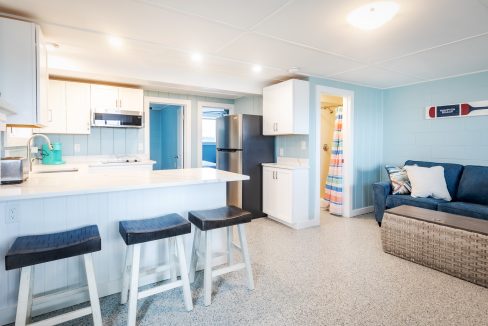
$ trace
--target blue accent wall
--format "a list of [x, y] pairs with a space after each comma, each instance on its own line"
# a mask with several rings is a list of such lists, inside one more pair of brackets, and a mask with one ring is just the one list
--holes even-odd
[[150, 159], [157, 162], [154, 166], [154, 170], [169, 169], [177, 168], [177, 162], [175, 158], [178, 154], [178, 147], [179, 141], [178, 136], [180, 132], [180, 123], [182, 107], [180, 106], [172, 106], [152, 105], [153, 109], [149, 111], [150, 117]]
[[399, 165], [403, 164], [407, 159], [440, 162], [448, 162], [477, 165], [488, 165], [488, 116], [478, 116], [459, 118], [448, 118], [432, 120], [425, 119], [425, 107], [433, 105], [453, 104], [474, 101], [488, 100], [488, 72], [475, 74], [384, 90], [384, 137], [383, 141], [384, 153], [383, 163]]
[[202, 159], [205, 161], [216, 163], [216, 144], [214, 143], [203, 143], [202, 146]]

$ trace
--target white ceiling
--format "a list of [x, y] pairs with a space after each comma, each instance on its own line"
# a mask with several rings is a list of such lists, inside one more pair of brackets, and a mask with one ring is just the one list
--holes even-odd
[[[358, 0], [204, 0], [91, 0], [77, 1], [55, 0], [0, 0], [0, 12], [27, 18], [40, 24], [48, 40], [60, 44], [60, 48], [50, 53], [50, 67], [54, 73], [81, 77], [87, 75], [113, 80], [132, 80], [143, 84], [163, 87], [192, 88], [235, 96], [246, 93], [260, 93], [262, 86], [276, 80], [287, 78], [290, 67], [300, 67], [300, 74], [327, 78], [379, 88], [387, 88], [453, 76], [488, 70], [488, 0], [396, 0], [400, 5], [400, 12], [393, 20], [377, 30], [361, 31], [347, 24], [346, 17], [350, 11], [370, 1]], [[116, 35], [123, 38], [125, 44], [122, 49], [113, 49], [107, 44], [106, 35]], [[194, 51], [204, 54], [204, 61], [198, 65], [191, 62], [190, 57]], [[263, 65], [263, 71], [257, 75], [250, 70], [254, 64]]]

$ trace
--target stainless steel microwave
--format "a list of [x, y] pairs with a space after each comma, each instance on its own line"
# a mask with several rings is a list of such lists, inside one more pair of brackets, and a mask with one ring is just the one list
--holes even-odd
[[126, 128], [142, 128], [144, 124], [144, 116], [142, 112], [135, 111], [131, 111], [119, 110], [120, 111], [104, 112], [92, 112], [92, 126], [97, 127], [103, 127]]

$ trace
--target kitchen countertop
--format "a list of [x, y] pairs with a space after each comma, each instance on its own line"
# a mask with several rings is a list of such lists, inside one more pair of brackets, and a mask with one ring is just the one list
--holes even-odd
[[262, 163], [262, 166], [278, 168], [293, 170], [302, 169], [308, 169], [309, 167], [305, 165], [296, 165], [284, 163]]
[[51, 173], [41, 174], [31, 173], [28, 180], [20, 184], [12, 185], [0, 185], [0, 202], [4, 201], [54, 197], [83, 194], [123, 191], [154, 188], [159, 188], [201, 184], [248, 180], [249, 176], [208, 168], [197, 168], [193, 169], [182, 169], [151, 171], [131, 171], [130, 173], [119, 171], [95, 172], [71, 172]]

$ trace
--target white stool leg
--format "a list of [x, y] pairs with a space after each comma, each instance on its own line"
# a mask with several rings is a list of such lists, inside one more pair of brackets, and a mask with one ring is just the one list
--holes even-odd
[[123, 273], [123, 282], [121, 296], [121, 304], [126, 304], [128, 299], [129, 288], [130, 276], [130, 267], [132, 264], [132, 250], [133, 246], [127, 246], [126, 251], [124, 268]]
[[182, 236], [178, 236], [176, 239], [178, 251], [178, 255], [180, 271], [183, 290], [185, 305], [187, 311], [191, 311], [193, 308], [192, 298], [190, 289], [190, 285], [189, 280], [187, 268], [185, 252], [184, 247], [183, 240]]
[[245, 228], [245, 224], [239, 224], [238, 227], [240, 242], [242, 252], [246, 268], [248, 284], [248, 288], [251, 290], [255, 289], [254, 288], [254, 283], [252, 270], [251, 265], [247, 242]]
[[178, 281], [177, 280], [177, 270], [175, 252], [175, 239], [174, 237], [166, 239], [168, 240], [169, 255], [170, 273], [170, 277], [172, 282]]
[[129, 300], [128, 323], [127, 321], [128, 326], [132, 326], [136, 325], [137, 310], [138, 292], [139, 275], [140, 255], [140, 244], [134, 244], [132, 251], [132, 260], [130, 281]]
[[16, 319], [15, 326], [25, 326], [27, 322], [28, 314], [29, 297], [30, 297], [32, 289], [30, 288], [33, 268], [32, 266], [29, 266], [21, 268], [21, 272], [19, 290], [18, 300], [17, 305]]
[[211, 304], [212, 284], [212, 235], [211, 231], [204, 231], [205, 245], [205, 256], [204, 279], [204, 302], [205, 306], [209, 306]]
[[34, 285], [35, 267], [33, 266], [31, 266], [31, 272], [29, 288], [29, 292], [27, 308], [27, 323], [31, 323], [32, 319], [32, 311], [33, 297]]
[[92, 253], [84, 255], [84, 262], [87, 280], [89, 292], [90, 302], [92, 310], [92, 314], [93, 320], [95, 326], [102, 326], [102, 322], [100, 305], [95, 276], [92, 257]]
[[194, 240], [193, 243], [191, 256], [190, 269], [189, 275], [190, 283], [193, 283], [195, 278], [195, 274], [198, 261], [198, 254], [197, 254], [199, 249], [201, 237], [201, 232], [199, 228], [195, 226]]
[[228, 228], [227, 226], [227, 262], [229, 266], [233, 264], [233, 257], [232, 253], [233, 247], [232, 242], [233, 244], [233, 226], [229, 226]]

